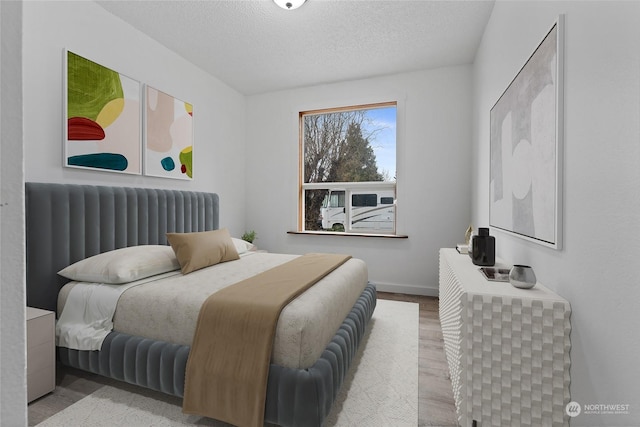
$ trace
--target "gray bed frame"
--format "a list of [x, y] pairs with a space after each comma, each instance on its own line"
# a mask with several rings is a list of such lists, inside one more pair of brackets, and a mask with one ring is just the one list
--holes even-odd
[[[26, 183], [27, 305], [56, 312], [58, 291], [68, 280], [57, 275], [57, 271], [81, 259], [117, 248], [149, 244], [167, 244], [166, 232], [189, 232], [213, 230], [219, 228], [219, 199], [218, 194], [175, 190], [40, 183]], [[369, 284], [319, 359], [309, 369], [293, 369], [270, 364], [264, 421], [284, 426], [322, 426], [343, 382], [376, 305], [376, 290], [374, 284]], [[99, 351], [81, 351], [58, 347], [58, 359], [62, 364], [183, 398], [185, 369], [190, 347], [111, 331]]]

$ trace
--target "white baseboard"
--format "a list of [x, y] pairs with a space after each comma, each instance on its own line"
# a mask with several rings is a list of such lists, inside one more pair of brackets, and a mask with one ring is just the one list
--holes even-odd
[[427, 296], [438, 297], [439, 293], [438, 288], [432, 288], [423, 286], [409, 285], [395, 284], [391, 283], [371, 282], [376, 285], [376, 290], [383, 292], [399, 293], [413, 295], [420, 295]]

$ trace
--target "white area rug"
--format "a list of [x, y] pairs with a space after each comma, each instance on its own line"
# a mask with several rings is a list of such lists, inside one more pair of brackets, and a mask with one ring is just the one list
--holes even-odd
[[[396, 427], [417, 425], [418, 391], [418, 335], [419, 317], [418, 304], [384, 300], [378, 300], [376, 309], [366, 335], [343, 386], [327, 419], [326, 426], [339, 426]], [[115, 426], [187, 426], [191, 425], [224, 426], [228, 424], [196, 416], [182, 414], [180, 399], [125, 384], [116, 387], [105, 386], [41, 423], [38, 427]]]

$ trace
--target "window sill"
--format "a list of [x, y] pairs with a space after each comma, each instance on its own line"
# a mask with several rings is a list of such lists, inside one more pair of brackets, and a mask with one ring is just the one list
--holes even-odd
[[398, 239], [407, 239], [408, 235], [389, 234], [373, 233], [349, 233], [343, 232], [321, 231], [287, 231], [287, 234], [302, 235], [334, 236], [355, 237], [372, 237]]

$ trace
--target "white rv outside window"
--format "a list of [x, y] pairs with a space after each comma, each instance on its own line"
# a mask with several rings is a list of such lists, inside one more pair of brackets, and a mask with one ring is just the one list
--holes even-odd
[[394, 234], [396, 230], [396, 128], [397, 106], [396, 102], [300, 112], [300, 164], [299, 231], [338, 232], [365, 234]]

